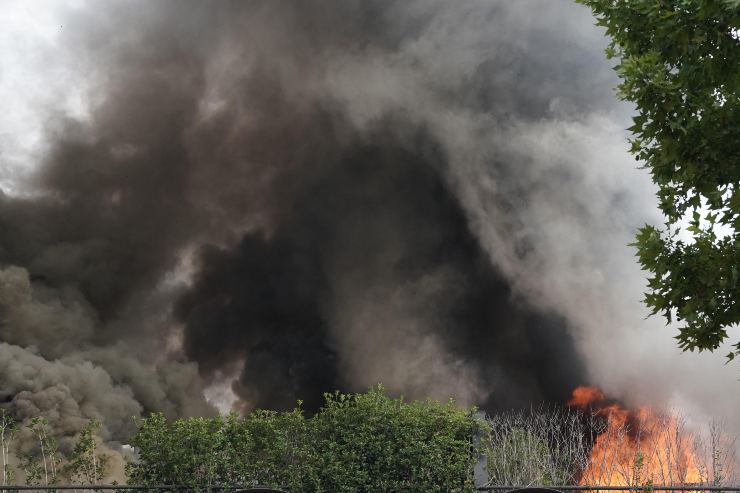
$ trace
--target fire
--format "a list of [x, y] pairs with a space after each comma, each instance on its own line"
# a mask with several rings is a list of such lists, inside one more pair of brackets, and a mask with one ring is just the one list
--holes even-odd
[[601, 426], [594, 430], [597, 435], [592, 447], [590, 459], [581, 475], [580, 484], [611, 486], [623, 485], [636, 486], [662, 485], [667, 486], [703, 483], [706, 479], [695, 451], [695, 436], [686, 428], [681, 417], [667, 413], [656, 413], [646, 408], [634, 410], [626, 409], [616, 402], [606, 397], [604, 393], [594, 387], [579, 387], [573, 391], [569, 406], [579, 408], [597, 418]]

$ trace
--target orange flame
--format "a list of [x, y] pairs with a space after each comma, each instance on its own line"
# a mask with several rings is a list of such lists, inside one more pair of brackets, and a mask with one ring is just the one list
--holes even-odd
[[694, 435], [684, 427], [683, 420], [674, 415], [655, 413], [646, 408], [630, 410], [624, 408], [595, 387], [580, 387], [574, 390], [568, 405], [579, 408], [605, 420], [604, 427], [600, 429], [592, 448], [590, 460], [581, 474], [580, 484], [611, 486], [624, 485], [635, 486], [658, 485], [669, 486], [702, 483], [699, 462], [693, 447]]

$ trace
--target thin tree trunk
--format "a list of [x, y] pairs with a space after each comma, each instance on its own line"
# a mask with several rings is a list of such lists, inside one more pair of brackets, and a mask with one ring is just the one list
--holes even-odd
[[47, 463], [44, 446], [42, 436], [40, 432], [38, 432], [38, 434], [41, 450], [44, 467], [45, 479], [45, 483], [47, 487], [48, 485], [48, 474]]

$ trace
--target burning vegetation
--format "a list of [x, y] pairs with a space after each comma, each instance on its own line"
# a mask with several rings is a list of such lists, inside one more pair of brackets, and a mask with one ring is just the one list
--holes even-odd
[[653, 410], [646, 407], [627, 409], [595, 387], [578, 387], [568, 405], [580, 409], [587, 415], [594, 418], [596, 438], [591, 449], [589, 460], [581, 474], [579, 482], [585, 485], [631, 485], [635, 486], [652, 485], [670, 486], [677, 485], [704, 485], [719, 486], [735, 480], [735, 453], [734, 440], [728, 437], [719, 423], [710, 423], [704, 433], [691, 427], [680, 413]]
[[631, 410], [594, 387], [579, 387], [574, 390], [566, 408], [553, 408], [498, 414], [489, 418], [490, 428], [487, 465], [491, 484], [532, 485], [578, 484], [585, 486], [721, 486], [735, 483], [737, 478], [736, 439], [728, 434], [721, 423], [713, 422], [704, 427], [691, 425], [679, 412], [657, 411], [644, 407]]

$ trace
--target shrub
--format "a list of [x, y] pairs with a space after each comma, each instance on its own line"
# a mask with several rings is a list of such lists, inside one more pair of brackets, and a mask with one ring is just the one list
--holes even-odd
[[180, 419], [170, 423], [160, 414], [155, 413], [140, 421], [138, 431], [131, 442], [139, 452], [138, 462], [128, 464], [129, 482], [142, 485], [179, 484], [204, 489], [216, 484], [259, 484], [286, 488], [292, 492], [417, 491], [473, 491], [474, 435], [483, 424], [473, 417], [473, 411], [459, 408], [454, 402], [441, 403], [430, 400], [409, 402], [387, 397], [380, 386], [362, 394], [326, 394], [325, 404], [315, 416], [306, 419], [300, 408], [290, 412], [256, 411], [244, 417], [233, 414], [226, 417]]

